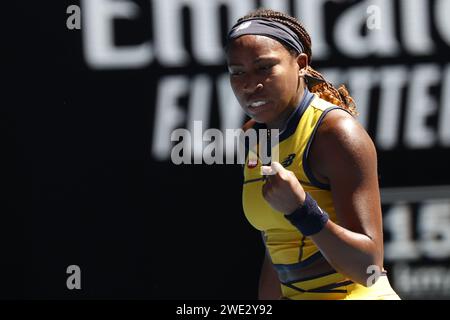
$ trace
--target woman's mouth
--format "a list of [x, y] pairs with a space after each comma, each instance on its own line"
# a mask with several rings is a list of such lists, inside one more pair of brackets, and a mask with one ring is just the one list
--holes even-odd
[[264, 109], [265, 106], [267, 106], [268, 102], [267, 100], [257, 100], [247, 105], [248, 110], [252, 113], [257, 113], [263, 109]]

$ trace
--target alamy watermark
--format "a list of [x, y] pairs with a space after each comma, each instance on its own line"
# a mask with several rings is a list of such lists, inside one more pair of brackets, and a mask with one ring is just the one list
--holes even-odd
[[[256, 165], [260, 160], [262, 164], [267, 164], [273, 161], [279, 161], [279, 129], [255, 129], [251, 128], [245, 131], [241, 129], [226, 129], [224, 133], [217, 129], [209, 129], [203, 132], [203, 128], [202, 121], [194, 121], [193, 132], [183, 128], [175, 129], [171, 135], [171, 141], [178, 143], [172, 148], [171, 155], [171, 162], [177, 165], [182, 164], [245, 164], [247, 157], [247, 164]], [[248, 149], [250, 151], [246, 152], [246, 145]]]
[[366, 21], [366, 25], [367, 29], [372, 30], [380, 30], [381, 28], [381, 21], [382, 23], [381, 14], [381, 9], [379, 6], [375, 5], [370, 5], [369, 7], [368, 5], [366, 12], [368, 16]]
[[81, 270], [79, 266], [77, 265], [71, 265], [67, 267], [66, 272], [67, 274], [71, 274], [67, 277], [66, 284], [66, 285], [69, 290], [73, 290], [75, 289], [80, 290], [81, 288]]
[[75, 30], [73, 29], [80, 30], [81, 28], [81, 10], [79, 6], [75, 5], [71, 5], [67, 7], [66, 12], [66, 13], [71, 15], [66, 19], [66, 27], [70, 30]]
[[366, 270], [366, 273], [370, 275], [367, 279], [366, 284], [367, 287], [370, 287], [375, 284], [383, 273], [381, 269], [378, 265], [369, 265]]

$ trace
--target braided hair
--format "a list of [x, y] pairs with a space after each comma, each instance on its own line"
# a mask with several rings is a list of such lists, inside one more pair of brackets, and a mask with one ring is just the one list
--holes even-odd
[[[357, 115], [356, 106], [354, 101], [344, 85], [340, 85], [337, 89], [329, 82], [324, 78], [322, 74], [315, 70], [309, 65], [304, 69], [306, 70], [305, 79], [311, 92], [316, 94], [321, 98], [333, 104], [341, 107], [347, 110], [353, 115]], [[299, 38], [304, 48], [304, 53], [307, 55], [309, 63], [312, 60], [311, 39], [308, 33], [301, 23], [295, 18], [287, 14], [269, 9], [258, 9], [241, 18], [237, 21], [236, 25], [250, 18], [264, 18], [281, 23], [294, 31]], [[290, 48], [286, 48], [294, 55], [299, 54]]]

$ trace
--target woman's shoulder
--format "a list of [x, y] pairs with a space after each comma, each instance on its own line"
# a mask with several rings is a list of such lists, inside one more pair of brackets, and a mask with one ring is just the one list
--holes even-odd
[[329, 136], [329, 135], [336, 136], [340, 136], [349, 134], [352, 135], [359, 133], [362, 131], [366, 132], [357, 119], [346, 110], [337, 106], [333, 106], [335, 107], [328, 108], [327, 112], [324, 116], [320, 125], [318, 129], [318, 133], [322, 135]]
[[[327, 113], [317, 131], [315, 139], [312, 148], [312, 155], [318, 165], [328, 167], [327, 163], [333, 167], [343, 165], [351, 164], [356, 167], [366, 161], [376, 161], [376, 150], [372, 139], [362, 125], [350, 114], [344, 110], [339, 108], [331, 111]], [[328, 168], [318, 168], [322, 172], [327, 172]]]

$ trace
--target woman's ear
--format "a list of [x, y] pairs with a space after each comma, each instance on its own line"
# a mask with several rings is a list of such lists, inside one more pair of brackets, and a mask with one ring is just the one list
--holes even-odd
[[297, 63], [299, 67], [299, 70], [301, 70], [307, 67], [308, 65], [308, 56], [304, 53], [302, 53], [297, 56]]

